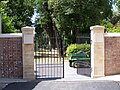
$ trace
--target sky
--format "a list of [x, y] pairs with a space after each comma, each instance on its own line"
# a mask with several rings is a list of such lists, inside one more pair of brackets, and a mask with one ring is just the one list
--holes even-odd
[[38, 14], [37, 13], [36, 9], [34, 9], [34, 14], [31, 19], [33, 24], [34, 22], [35, 24], [35, 19]]

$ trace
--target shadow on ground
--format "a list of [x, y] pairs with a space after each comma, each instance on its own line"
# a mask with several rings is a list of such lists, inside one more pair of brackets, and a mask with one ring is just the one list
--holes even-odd
[[78, 75], [82, 75], [90, 77], [91, 75], [91, 68], [77, 68], [77, 73]]
[[30, 90], [34, 89], [36, 85], [42, 81], [49, 81], [47, 80], [51, 81], [49, 80], [54, 80], [56, 79], [51, 79], [43, 80], [39, 79], [37, 80], [25, 82], [17, 82], [8, 84], [4, 89], [1, 90]]

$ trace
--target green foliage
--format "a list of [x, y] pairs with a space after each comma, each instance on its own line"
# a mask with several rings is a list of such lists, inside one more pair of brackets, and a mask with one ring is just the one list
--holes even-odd
[[106, 30], [108, 31], [112, 29], [113, 25], [109, 20], [108, 22], [105, 18], [104, 20], [102, 20], [100, 25], [105, 26]]
[[113, 25], [111, 22], [104, 20], [101, 22], [101, 24], [103, 27], [104, 25], [107, 31], [108, 32], [112, 32], [112, 33], [116, 32], [120, 32], [120, 26], [119, 22], [117, 23], [115, 24], [117, 25]]
[[76, 53], [76, 52], [81, 50], [82, 51], [87, 54], [88, 57], [90, 57], [90, 44], [70, 44], [67, 48], [66, 53], [67, 57], [70, 53]]
[[111, 28], [107, 31], [110, 32], [114, 32], [112, 33], [117, 32], [115, 33], [119, 32], [120, 34], [120, 25], [118, 25], [114, 28]]
[[37, 23], [38, 23], [41, 28], [44, 29], [44, 30], [49, 28], [49, 26], [48, 24], [52, 22], [53, 23], [52, 27], [56, 27], [54, 29], [58, 31], [60, 35], [64, 35], [66, 39], [66, 45], [73, 43], [76, 43], [76, 37], [78, 33], [88, 33], [90, 32], [89, 27], [93, 25], [100, 24], [100, 23], [103, 19], [110, 18], [112, 15], [112, 10], [111, 12], [112, 4], [111, 0], [36, 0], [37, 2], [37, 10], [39, 13], [40, 17]]
[[8, 4], [7, 2], [7, 7], [5, 9], [6, 14], [7, 12], [7, 16], [9, 16], [11, 20], [13, 26], [20, 31], [21, 29], [21, 27], [26, 26], [31, 26], [32, 25], [31, 18], [34, 12], [34, 1], [36, 0], [9, 0]]
[[48, 0], [49, 2], [49, 7], [52, 13], [53, 18], [54, 18], [53, 20], [55, 21], [57, 28], [61, 31], [66, 31], [66, 33], [70, 32], [72, 29], [73, 31], [80, 30], [85, 32], [89, 32], [90, 31], [86, 31], [84, 30], [89, 30], [88, 28], [92, 25], [99, 24], [101, 20], [107, 18], [111, 17], [112, 13], [111, 8], [112, 3], [111, 5], [110, 0], [88, 0], [90, 1], [86, 0]]
[[14, 27], [11, 23], [10, 17], [6, 15], [8, 14], [5, 13], [5, 9], [7, 5], [5, 5], [9, 2], [7, 1], [2, 0], [0, 3], [0, 15], [2, 18], [2, 33], [8, 33], [15, 32], [15, 28]]
[[40, 16], [41, 17], [37, 18], [37, 22], [40, 26], [41, 28], [45, 28], [46, 24], [50, 21], [49, 16], [50, 18], [50, 14], [48, 9], [48, 5], [47, 1], [49, 0], [36, 0], [36, 4], [37, 2], [36, 6], [37, 12], [38, 12]]
[[114, 26], [110, 21], [104, 20], [101, 22], [102, 27], [103, 26], [105, 26], [107, 32], [112, 32], [112, 33], [116, 32], [120, 32], [120, 25], [119, 20]]
[[112, 26], [113, 26], [111, 22], [110, 22], [105, 19], [103, 21], [102, 19], [101, 25], [106, 27], [107, 28], [112, 28]]
[[11, 25], [11, 20], [10, 19], [6, 14], [2, 14], [2, 33], [11, 33], [16, 32], [16, 30], [12, 24]]
[[78, 51], [77, 48], [77, 44], [70, 44], [67, 48], [66, 53], [67, 55], [71, 53], [76, 53]]
[[6, 5], [7, 1], [2, 0], [0, 3], [0, 14], [4, 12], [4, 9]]
[[120, 0], [113, 0], [114, 4], [118, 10], [119, 12], [120, 10]]

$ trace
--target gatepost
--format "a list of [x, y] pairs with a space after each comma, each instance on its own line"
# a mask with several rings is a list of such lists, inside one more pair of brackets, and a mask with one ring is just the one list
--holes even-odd
[[104, 71], [104, 28], [105, 30], [104, 26], [92, 26], [91, 28], [90, 26], [91, 34], [91, 76], [92, 78], [101, 77], [105, 76]]
[[30, 27], [26, 26], [28, 27], [23, 27], [22, 30], [22, 36], [23, 40], [22, 38], [23, 44], [22, 43], [23, 48], [23, 79], [34, 80], [35, 79], [34, 72], [34, 32], [33, 34], [34, 28], [32, 27]]

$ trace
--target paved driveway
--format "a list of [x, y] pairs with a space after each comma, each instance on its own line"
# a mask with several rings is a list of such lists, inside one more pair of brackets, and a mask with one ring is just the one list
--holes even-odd
[[91, 80], [90, 75], [90, 68], [77, 68], [69, 67], [69, 62], [67, 61], [65, 61], [64, 66], [64, 76], [66, 76], [62, 79], [59, 80], [66, 81], [74, 81], [87, 80]]
[[120, 90], [120, 82], [106, 80], [102, 80], [98, 79], [100, 80], [94, 79], [94, 80], [90, 78], [90, 68], [82, 68], [78, 69], [69, 67], [69, 63], [67, 62], [65, 62], [65, 78], [61, 79], [53, 80], [49, 80], [45, 81], [41, 80], [37, 80], [26, 82], [22, 82], [12, 83], [5, 87], [3, 90]]
[[31, 82], [21, 83], [16, 83], [10, 84], [5, 88], [2, 90], [120, 90], [120, 83], [112, 81], [102, 81], [98, 80], [98, 81], [93, 80], [87, 81], [89, 80], [85, 80], [83, 81], [50, 81], [34, 82], [35, 81]]
[[67, 81], [65, 82], [42, 82], [37, 85], [33, 90], [120, 90], [120, 86], [118, 82], [108, 81], [73, 81], [69, 82], [71, 81]]

